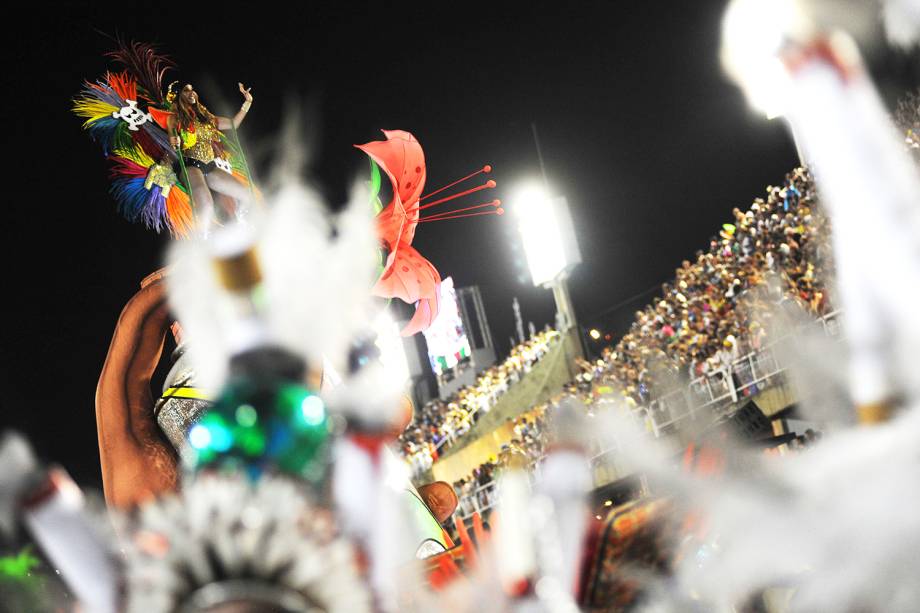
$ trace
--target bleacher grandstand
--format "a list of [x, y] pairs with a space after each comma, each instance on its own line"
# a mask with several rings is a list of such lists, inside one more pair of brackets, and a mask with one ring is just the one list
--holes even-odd
[[[663, 284], [661, 295], [637, 312], [629, 331], [594, 362], [578, 360], [579, 373], [559, 388], [547, 401], [517, 410], [514, 425], [505, 428], [501, 438], [497, 432], [486, 433], [506, 447], [522, 448], [535, 463], [540, 457], [545, 436], [533, 436], [520, 428], [523, 422], [539, 429], [539, 420], [565, 397], [574, 397], [594, 407], [625, 407], [656, 437], [675, 432], [681, 419], [699, 419], [711, 424], [727, 418], [750, 399], [758, 398], [766, 412], [774, 416], [795, 401], [783, 374], [786, 366], [773, 349], [777, 341], [768, 332], [779, 328], [789, 333], [791, 322], [811, 321], [829, 336], [837, 336], [837, 313], [831, 309], [826, 281], [833, 275], [828, 222], [820, 210], [814, 184], [807, 170], [799, 167], [787, 175], [782, 185], [768, 188], [765, 198], [757, 198], [746, 211], [734, 208], [732, 223], [725, 223], [708, 247], [677, 267], [674, 278]], [[491, 507], [492, 472], [500, 460], [493, 456], [468, 464], [464, 476], [438, 471], [438, 449], [449, 437], [423, 416], [429, 426], [412, 430], [415, 447], [427, 444], [435, 450], [431, 457], [435, 476], [450, 476], [461, 499], [461, 515]], [[623, 478], [611, 449], [594, 449], [595, 481], [598, 486]], [[449, 443], [462, 439], [470, 427], [454, 428]]]

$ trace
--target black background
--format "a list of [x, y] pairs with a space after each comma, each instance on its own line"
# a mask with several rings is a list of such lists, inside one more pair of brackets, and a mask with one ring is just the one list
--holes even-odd
[[[570, 281], [574, 303], [583, 324], [621, 333], [635, 308], [654, 296], [648, 289], [666, 280], [680, 261], [705, 245], [735, 205], [743, 208], [796, 164], [796, 153], [781, 121], [768, 122], [748, 108], [739, 91], [723, 75], [718, 60], [719, 25], [724, 2], [591, 2], [481, 6], [451, 3], [352, 5], [299, 3], [284, 9], [253, 1], [243, 5], [191, 3], [34, 6], [32, 20], [7, 24], [4, 45], [4, 138], [6, 153], [3, 208], [4, 290], [0, 423], [26, 431], [43, 456], [63, 463], [82, 484], [100, 484], [93, 401], [95, 385], [118, 314], [145, 275], [158, 267], [167, 238], [121, 220], [110, 197], [104, 160], [68, 108], [83, 79], [95, 79], [109, 67], [102, 54], [112, 48], [111, 34], [156, 43], [179, 64], [172, 78], [193, 82], [213, 111], [239, 108], [238, 80], [251, 87], [256, 100], [240, 134], [259, 175], [269, 175], [287, 107], [303, 110], [301, 138], [312, 153], [308, 176], [335, 207], [345, 200], [348, 186], [367, 169], [366, 158], [351, 145], [381, 138], [379, 128], [410, 130], [422, 142], [428, 162], [428, 192], [490, 162], [500, 198], [509, 198], [514, 185], [540, 175], [530, 124], [537, 123], [550, 182], [570, 202], [584, 260]], [[524, 318], [540, 327], [554, 316], [552, 294], [517, 280], [525, 271], [509, 215], [421, 225], [414, 245], [459, 286], [480, 284], [496, 340], [503, 353], [513, 332], [512, 296], [520, 297]], [[888, 102], [919, 82], [917, 57], [877, 50], [868, 62]]]

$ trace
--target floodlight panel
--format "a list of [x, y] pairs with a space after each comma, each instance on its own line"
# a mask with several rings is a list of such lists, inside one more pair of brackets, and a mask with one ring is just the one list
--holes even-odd
[[537, 287], [552, 281], [565, 270], [566, 262], [562, 239], [559, 231], [552, 201], [540, 192], [529, 192], [517, 202], [517, 210], [519, 218], [519, 228], [533, 283]]

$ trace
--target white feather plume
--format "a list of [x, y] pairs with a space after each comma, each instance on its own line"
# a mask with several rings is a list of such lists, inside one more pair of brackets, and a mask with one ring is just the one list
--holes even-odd
[[147, 505], [132, 519], [122, 518], [127, 534], [127, 611], [148, 613], [171, 612], [181, 606], [197, 589], [215, 582], [239, 580], [264, 584], [267, 588], [296, 593], [330, 613], [370, 611], [371, 596], [356, 568], [354, 551], [350, 544], [336, 537], [329, 524], [319, 520], [322, 513], [309, 503], [303, 490], [286, 478], [264, 478], [254, 485], [242, 475], [228, 476], [208, 475], [189, 483], [178, 497], [167, 497]]
[[171, 308], [183, 328], [184, 337], [188, 341], [187, 350], [190, 362], [194, 365], [197, 383], [203, 388], [218, 389], [226, 376], [230, 350], [227, 338], [228, 332], [222, 322], [216, 315], [222, 294], [210, 261], [210, 255], [203, 241], [197, 238], [186, 241], [174, 242], [168, 253], [169, 273], [167, 283]]
[[[370, 312], [370, 290], [374, 280], [377, 240], [367, 199], [356, 193], [342, 213], [333, 217], [316, 194], [300, 184], [289, 184], [272, 197], [266, 215], [252, 222], [252, 231], [262, 271], [267, 307], [265, 318], [271, 341], [305, 358], [309, 364], [321, 365], [324, 356], [335, 365], [343, 363], [351, 339], [367, 322]], [[188, 340], [189, 356], [196, 372], [196, 379], [203, 388], [219, 389], [226, 376], [228, 363], [234, 348], [231, 339], [234, 324], [227, 294], [219, 285], [213, 270], [211, 241], [194, 239], [173, 245], [169, 255], [171, 273], [169, 277], [170, 302]]]
[[920, 0], [884, 0], [882, 10], [882, 15], [887, 38], [890, 44], [907, 49], [920, 42]]
[[279, 193], [267, 220], [259, 249], [263, 265], [267, 297], [272, 310], [271, 324], [273, 336], [286, 347], [304, 356], [312, 364], [321, 364], [324, 356], [335, 365], [341, 364], [350, 341], [368, 319], [370, 288], [373, 284], [376, 238], [367, 199], [356, 198], [336, 217], [330, 216], [313, 192], [302, 186], [289, 186]]

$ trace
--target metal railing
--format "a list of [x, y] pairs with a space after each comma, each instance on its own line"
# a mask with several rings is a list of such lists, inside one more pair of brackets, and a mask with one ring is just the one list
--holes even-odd
[[467, 520], [475, 513], [482, 515], [496, 504], [496, 481], [492, 480], [485, 484], [477, 487], [474, 491], [467, 495], [460, 497], [458, 508], [461, 520]]
[[[803, 329], [799, 328], [796, 333], [776, 340], [765, 347], [749, 352], [717, 370], [703, 375], [690, 381], [686, 387], [679, 388], [652, 400], [644, 407], [637, 408], [636, 412], [646, 411], [655, 438], [662, 436], [668, 429], [684, 419], [695, 419], [701, 412], [713, 417], [719, 417], [738, 402], [740, 398], [752, 396], [779, 380], [789, 365], [783, 363], [777, 358], [776, 349], [781, 344], [796, 343]], [[804, 328], [820, 327], [822, 333], [831, 338], [840, 338], [839, 319], [841, 312], [835, 311], [807, 323]]]
[[[804, 330], [800, 328], [797, 333], [778, 339], [763, 348], [752, 351], [734, 360], [724, 368], [693, 379], [686, 385], [660, 396], [633, 410], [630, 416], [640, 424], [646, 424], [656, 438], [666, 436], [679, 421], [705, 417], [716, 418], [729, 414], [740, 398], [753, 396], [783, 379], [783, 373], [790, 365], [781, 363], [775, 354], [780, 343], [795, 342]], [[603, 475], [609, 472], [616, 476], [623, 471], [617, 460], [618, 445], [609, 443], [602, 448], [597, 444], [589, 460], [596, 486], [608, 481]], [[470, 517], [473, 511], [483, 512], [494, 506], [494, 481], [478, 487], [469, 497], [461, 497], [460, 507], [469, 510], [461, 514], [462, 520]], [[841, 339], [839, 318], [842, 312], [835, 311], [807, 323], [804, 328], [819, 327], [825, 336], [835, 339]]]

